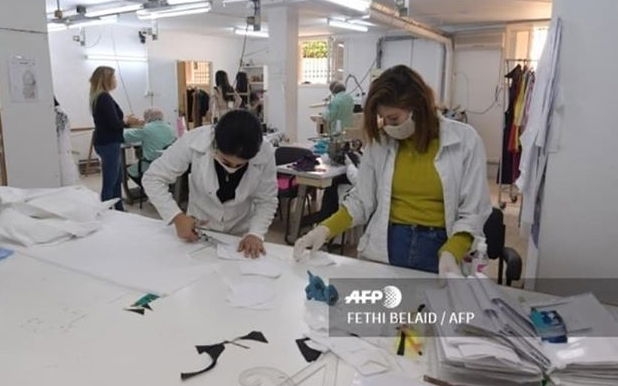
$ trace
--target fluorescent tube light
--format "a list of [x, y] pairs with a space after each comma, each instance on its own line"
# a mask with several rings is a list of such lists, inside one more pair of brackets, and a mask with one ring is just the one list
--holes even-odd
[[211, 8], [211, 4], [208, 2], [199, 2], [201, 3], [190, 4], [173, 7], [158, 11], [153, 11], [141, 10], [137, 12], [138, 19], [143, 20], [149, 20], [195, 14], [210, 12]]
[[328, 19], [328, 25], [332, 27], [351, 30], [362, 32], [366, 32], [368, 31], [368, 27], [360, 25], [350, 23], [336, 20]]
[[115, 14], [114, 16], [107, 16], [96, 19], [80, 21], [75, 22], [70, 24], [68, 28], [73, 29], [84, 27], [99, 25], [113, 24], [117, 22], [118, 18]]
[[92, 10], [86, 9], [86, 17], [95, 17], [111, 15], [122, 13], [127, 13], [136, 11], [142, 8], [142, 4], [131, 4], [127, 5], [115, 7], [105, 8], [100, 8]]
[[146, 62], [148, 58], [144, 57], [122, 56], [115, 55], [95, 54], [87, 54], [86, 57], [87, 60], [102, 61], [123, 61], [142, 62]]
[[366, 12], [369, 8], [372, 0], [325, 0], [334, 4], [361, 12]]
[[47, 23], [47, 31], [49, 32], [53, 32], [67, 30], [67, 25], [63, 23], [59, 23], [51, 22], [49, 23]]
[[170, 5], [178, 5], [195, 3], [206, 2], [205, 0], [167, 0], [167, 4]]
[[264, 38], [268, 38], [269, 36], [268, 31], [254, 31], [237, 28], [233, 30], [236, 35], [243, 35], [254, 37]]

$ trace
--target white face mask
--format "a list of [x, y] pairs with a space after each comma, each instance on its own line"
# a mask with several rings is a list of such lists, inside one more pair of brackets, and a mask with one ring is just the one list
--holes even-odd
[[398, 125], [384, 125], [383, 130], [391, 137], [398, 140], [403, 140], [408, 138], [414, 134], [415, 130], [415, 123], [412, 118], [412, 114], [410, 114], [408, 118], [402, 123]]
[[219, 164], [222, 168], [223, 167], [225, 171], [229, 174], [233, 174], [242, 168], [245, 165], [234, 168], [230, 167], [226, 165], [217, 158], [214, 159], [219, 163]]

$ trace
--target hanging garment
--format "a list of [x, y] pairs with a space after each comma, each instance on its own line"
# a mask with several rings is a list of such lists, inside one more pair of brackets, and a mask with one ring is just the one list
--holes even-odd
[[551, 22], [545, 46], [537, 68], [535, 84], [530, 105], [530, 111], [526, 129], [521, 139], [522, 143], [522, 161], [520, 167], [521, 174], [516, 183], [524, 197], [521, 214], [521, 222], [525, 224], [533, 224], [535, 207], [540, 186], [545, 170], [548, 152], [554, 151], [557, 127], [553, 128], [551, 124], [551, 118], [556, 91], [557, 69], [560, 47], [562, 23], [561, 19], [556, 19]]
[[55, 107], [56, 117], [56, 127], [58, 148], [60, 165], [61, 186], [68, 186], [77, 184], [79, 177], [77, 166], [73, 158], [70, 134], [70, 124], [67, 114], [58, 106]]
[[227, 340], [217, 344], [195, 346], [198, 354], [206, 353], [211, 359], [211, 364], [204, 368], [204, 369], [193, 372], [185, 372], [181, 373], [181, 378], [183, 381], [207, 372], [214, 368], [217, 364], [218, 359], [224, 350], [226, 344], [231, 344], [245, 349], [249, 349], [249, 347], [235, 342], [242, 340], [247, 340], [268, 343], [268, 341], [262, 333], [258, 331], [252, 331], [252, 332], [244, 336], [239, 337], [232, 340], [231, 341]]
[[506, 184], [511, 184], [513, 181], [513, 162], [511, 154], [509, 154], [508, 147], [510, 135], [513, 123], [515, 104], [520, 88], [520, 83], [523, 72], [521, 65], [517, 64], [505, 77], [511, 80], [509, 88], [509, 95], [508, 106], [504, 114], [504, 119], [501, 168], [497, 177], [497, 183]]
[[202, 116], [200, 110], [199, 94], [199, 90], [195, 90], [192, 101], [192, 120], [194, 124], [194, 128], [202, 125]]

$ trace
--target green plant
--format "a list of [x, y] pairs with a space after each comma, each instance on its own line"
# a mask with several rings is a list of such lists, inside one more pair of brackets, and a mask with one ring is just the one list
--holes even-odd
[[327, 40], [312, 40], [310, 41], [306, 41], [302, 43], [302, 52], [304, 58], [328, 58], [328, 44]]

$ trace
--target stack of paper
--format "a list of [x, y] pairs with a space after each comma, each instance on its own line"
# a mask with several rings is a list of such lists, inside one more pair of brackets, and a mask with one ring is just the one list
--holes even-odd
[[[436, 334], [440, 337], [437, 341], [436, 354], [439, 364], [439, 371], [444, 378], [444, 373], [461, 378], [469, 378], [481, 373], [487, 384], [509, 382], [520, 384], [542, 381], [544, 370], [550, 367], [550, 360], [543, 354], [540, 339], [536, 338], [533, 327], [524, 308], [504, 295], [496, 285], [484, 276], [474, 278], [449, 280], [446, 288], [427, 290], [426, 295], [428, 307], [439, 316], [445, 315], [445, 322], [436, 325]], [[472, 315], [473, 319], [460, 322], [453, 322], [451, 315]], [[477, 378], [470, 384], [481, 384]]]
[[[514, 301], [501, 291], [497, 285], [482, 275], [475, 277], [449, 280], [447, 288], [426, 290], [427, 307], [440, 316], [445, 312], [447, 322], [436, 324], [436, 346], [434, 355], [438, 366], [436, 370], [442, 379], [453, 379], [459, 384], [523, 384], [541, 381], [546, 376], [550, 376], [556, 383], [584, 385], [615, 385], [618, 378], [618, 325], [611, 315], [591, 293], [546, 303], [528, 306]], [[568, 335], [568, 344], [557, 344], [542, 342], [535, 331], [529, 317], [531, 306], [539, 310], [556, 311], [562, 316]], [[461, 322], [449, 322], [449, 315], [458, 315], [462, 313], [471, 313], [475, 318]]]

